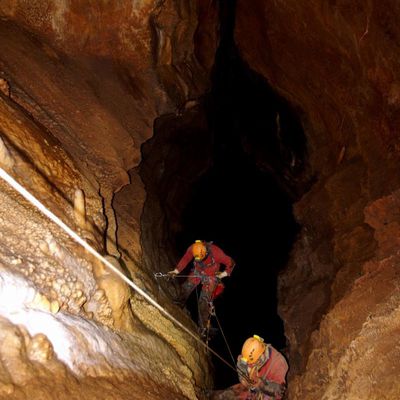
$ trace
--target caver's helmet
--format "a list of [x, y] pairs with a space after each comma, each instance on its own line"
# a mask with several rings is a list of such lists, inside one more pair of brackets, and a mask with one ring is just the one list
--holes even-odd
[[206, 257], [207, 253], [207, 248], [204, 241], [198, 240], [196, 240], [194, 244], [192, 246], [192, 252], [193, 256], [196, 261], [201, 261]]
[[266, 345], [261, 337], [255, 335], [247, 339], [244, 343], [242, 349], [242, 360], [249, 364], [255, 364], [264, 353], [266, 349]]

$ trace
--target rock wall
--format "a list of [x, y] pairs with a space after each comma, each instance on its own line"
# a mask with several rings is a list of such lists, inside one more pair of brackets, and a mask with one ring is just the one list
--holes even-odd
[[[170, 396], [181, 398], [197, 398], [196, 387], [206, 383], [204, 353], [179, 330], [144, 303], [137, 310], [138, 296], [133, 298], [126, 284], [118, 279], [2, 181], [1, 186], [0, 280], [2, 333], [0, 393], [10, 399], [39, 398], [53, 398], [55, 391], [62, 398], [94, 398], [107, 391], [116, 398], [164, 398]], [[28, 117], [9, 100], [2, 97], [0, 101], [1, 166], [17, 177], [22, 184], [99, 251], [104, 254], [103, 239], [105, 224], [101, 201], [96, 190], [78, 171], [59, 143]], [[154, 315], [157, 322], [146, 326], [140, 323], [140, 312]], [[115, 257], [107, 256], [117, 267], [122, 269]], [[141, 286], [144, 280], [136, 280]]]
[[[146, 262], [150, 270], [152, 265], [156, 265], [162, 270], [168, 271], [182, 255], [177, 253], [176, 236], [182, 231], [181, 220], [195, 183], [210, 167], [212, 163], [213, 145], [213, 136], [209, 129], [204, 105], [197, 104], [180, 115], [171, 114], [160, 118], [155, 122], [155, 136], [143, 146], [143, 161], [140, 167], [140, 173], [146, 189], [146, 203], [141, 217], [143, 243], [146, 255]], [[152, 244], [154, 240], [160, 244], [156, 247]], [[171, 281], [166, 285], [171, 287]]]
[[[195, 328], [193, 322], [161, 292], [150, 270], [144, 269], [140, 220], [146, 192], [136, 168], [141, 158], [140, 146], [153, 135], [153, 120], [165, 113], [178, 112], [206, 90], [217, 41], [216, 5], [200, 1], [190, 2], [177, 0], [151, 1], [35, 1], [5, 0], [0, 5], [0, 165], [92, 245], [191, 329]], [[137, 295], [2, 182], [0, 190], [0, 266], [2, 343], [9, 344], [0, 348], [0, 397], [9, 399], [42, 398], [97, 398], [106, 396], [118, 399], [192, 399], [204, 397], [203, 389], [210, 386], [207, 357], [203, 349], [155, 309]]]
[[[241, 55], [250, 68], [262, 76], [301, 113], [314, 185], [295, 205], [295, 215], [302, 228], [288, 267], [280, 279], [280, 310], [288, 337], [290, 365], [289, 399], [397, 399], [400, 391], [398, 371], [399, 299], [398, 251], [400, 184], [397, 124], [400, 100], [399, 65], [397, 54], [399, 5], [393, 1], [254, 0], [251, 6], [244, 0], [237, 0], [236, 41]], [[157, 248], [150, 234], [142, 237], [139, 224], [146, 192], [137, 168], [141, 158], [140, 146], [153, 135], [153, 121], [162, 114], [178, 114], [157, 122], [162, 125], [190, 122], [193, 100], [206, 91], [217, 40], [216, 2], [173, 0], [101, 1], [49, 1], [3, 0], [0, 5], [0, 163], [58, 215], [164, 305], [193, 330], [191, 319], [171, 303], [151, 275], [158, 254], [143, 254], [143, 249]], [[118, 398], [197, 398], [210, 383], [206, 358], [201, 349], [154, 309], [137, 296], [5, 185], [1, 182], [0, 235], [1, 332], [0, 396], [22, 400], [33, 394], [38, 398], [97, 398], [107, 392]], [[147, 231], [156, 225], [162, 213], [147, 217]], [[156, 159], [148, 168], [161, 168]], [[159, 144], [153, 140], [147, 150]]]
[[396, 22], [400, 9], [395, 1], [332, 1], [256, 0], [250, 8], [245, 0], [238, 0], [235, 37], [241, 55], [251, 68], [266, 78], [275, 89], [301, 111], [308, 144], [309, 159], [315, 182], [311, 189], [294, 207], [295, 215], [303, 229], [293, 251], [290, 264], [280, 279], [280, 314], [284, 320], [289, 346], [290, 374], [289, 399], [397, 399], [400, 393], [396, 343], [400, 326], [396, 316], [399, 306], [397, 259], [397, 199], [400, 180], [399, 166], [398, 113], [399, 65], [397, 47], [400, 32]]

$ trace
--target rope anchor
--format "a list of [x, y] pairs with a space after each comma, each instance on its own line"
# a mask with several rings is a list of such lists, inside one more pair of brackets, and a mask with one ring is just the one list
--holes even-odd
[[154, 276], [156, 279], [159, 278], [170, 278], [171, 276], [165, 273], [160, 272], [156, 272], [155, 271]]
[[188, 278], [191, 276], [187, 275], [174, 275], [166, 273], [158, 272], [156, 272], [153, 274], [156, 279], [161, 278], [171, 279], [172, 278]]

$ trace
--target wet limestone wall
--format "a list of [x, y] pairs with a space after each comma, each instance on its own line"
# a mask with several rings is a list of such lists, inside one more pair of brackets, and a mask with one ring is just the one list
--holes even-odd
[[400, 10], [396, 1], [327, 1], [256, 0], [250, 8], [245, 0], [238, 0], [237, 19], [235, 36], [241, 55], [251, 68], [266, 78], [273, 87], [300, 111], [307, 138], [309, 157], [314, 183], [311, 189], [293, 208], [302, 230], [291, 255], [291, 262], [280, 278], [280, 313], [284, 321], [289, 347], [290, 370], [289, 399], [398, 399], [400, 392], [398, 341], [400, 331], [399, 312], [399, 283], [398, 256], [399, 214], [398, 209], [400, 179], [399, 164], [399, 72], [398, 45], [400, 33], [397, 22]]

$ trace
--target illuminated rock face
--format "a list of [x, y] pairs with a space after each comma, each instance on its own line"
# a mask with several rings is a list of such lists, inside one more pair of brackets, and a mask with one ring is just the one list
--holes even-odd
[[[24, 398], [33, 392], [37, 398], [51, 398], [59, 392], [61, 398], [78, 398], [81, 392], [88, 398], [95, 398], [114, 388], [116, 398], [196, 398], [198, 386], [207, 384], [208, 377], [205, 354], [181, 331], [136, 296], [132, 299], [129, 288], [84, 251], [65, 234], [2, 181], [0, 195], [1, 199], [0, 216], [0, 309], [4, 342], [11, 345], [1, 346], [1, 375], [0, 392], [12, 398]], [[101, 200], [89, 182], [83, 178], [57, 142], [40, 129], [8, 100], [0, 98], [0, 124], [2, 135], [1, 166], [17, 177], [24, 186], [33, 193], [99, 251], [104, 252], [100, 233], [105, 229]], [[85, 205], [77, 208], [85, 213], [84, 224], [81, 214], [77, 214], [76, 187], [85, 192]], [[107, 257], [117, 268], [121, 269], [116, 258]], [[55, 392], [48, 391], [46, 384], [52, 387], [56, 382]], [[43, 385], [33, 383], [40, 375]], [[142, 286], [146, 280], [134, 279]], [[149, 293], [157, 293], [150, 285]], [[29, 142], [29, 152], [23, 147]], [[186, 314], [182, 319], [190, 323]], [[179, 309], [170, 311], [180, 314]], [[147, 321], [147, 326], [138, 321]]]
[[290, 372], [289, 399], [398, 399], [400, 394], [397, 341], [400, 324], [397, 314], [399, 306], [398, 243], [398, 190], [400, 183], [398, 126], [398, 82], [399, 66], [397, 54], [399, 31], [396, 24], [399, 9], [396, 2], [329, 1], [255, 0], [249, 8], [247, 0], [238, 0], [236, 38], [240, 53], [251, 68], [266, 78], [272, 86], [301, 110], [308, 143], [309, 159], [316, 181], [312, 188], [295, 206], [295, 214], [302, 227], [302, 233], [293, 250], [290, 264], [280, 279], [280, 310], [289, 344]]
[[[209, 85], [208, 79], [217, 42], [216, 7], [203, 2], [169, 1], [75, 2], [17, 1], [0, 2], [0, 165], [116, 267], [132, 276], [135, 282], [193, 331], [196, 326], [157, 286], [151, 271], [143, 271], [140, 223], [145, 191], [135, 168], [140, 161], [140, 145], [153, 135], [152, 127], [154, 119], [164, 113], [185, 109], [186, 102], [201, 95]], [[1, 327], [0, 366], [0, 398], [87, 399], [111, 398], [120, 399], [192, 399], [205, 397], [203, 389], [210, 386], [210, 374], [204, 349], [73, 241], [63, 232], [1, 181], [0, 186], [0, 320]]]

